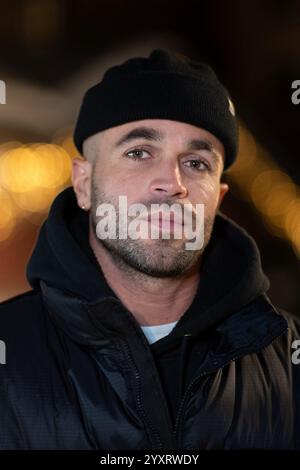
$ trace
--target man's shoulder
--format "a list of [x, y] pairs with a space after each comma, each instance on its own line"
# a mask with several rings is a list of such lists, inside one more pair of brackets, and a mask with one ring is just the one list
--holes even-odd
[[0, 302], [0, 332], [12, 325], [14, 328], [19, 330], [39, 316], [43, 309], [43, 304], [41, 295], [39, 291], [30, 290]]
[[45, 311], [42, 299], [41, 292], [32, 290], [8, 299], [0, 303], [0, 338], [2, 350], [2, 359], [5, 355], [5, 360], [0, 367], [0, 384], [3, 377], [17, 375], [21, 377], [23, 373], [28, 377], [31, 369], [36, 370], [47, 355], [47, 327]]
[[24, 306], [32, 305], [37, 304], [41, 304], [41, 295], [40, 291], [34, 290], [31, 290], [24, 292], [0, 302], [0, 313], [8, 311], [13, 311], [18, 310]]

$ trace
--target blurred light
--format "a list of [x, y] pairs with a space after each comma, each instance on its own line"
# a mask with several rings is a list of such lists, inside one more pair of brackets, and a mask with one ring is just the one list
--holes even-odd
[[[52, 188], [48, 189], [44, 188], [44, 189], [40, 191], [36, 189], [28, 191], [21, 193], [16, 193], [12, 194], [13, 199], [16, 205], [21, 209], [26, 212], [43, 212], [47, 211], [50, 205], [57, 194], [56, 188]], [[24, 213], [23, 216], [26, 217], [27, 213]]]
[[0, 203], [1, 207], [0, 228], [0, 242], [4, 241], [10, 237], [14, 230], [16, 225], [16, 211], [14, 206], [9, 196], [5, 191], [0, 188]]
[[293, 200], [290, 204], [287, 209], [287, 213], [285, 219], [285, 229], [288, 234], [291, 234], [300, 222], [300, 198]]
[[263, 218], [263, 222], [269, 232], [278, 237], [285, 238], [289, 240], [296, 254], [300, 257], [300, 231], [299, 227], [300, 211], [300, 189], [286, 173], [281, 170], [268, 152], [256, 142], [251, 134], [242, 124], [240, 127], [240, 150], [236, 163], [229, 169], [228, 174], [229, 181], [233, 183], [231, 187], [236, 196], [251, 202], [261, 214]]
[[37, 143], [29, 145], [25, 145], [19, 142], [11, 141], [0, 145], [0, 200], [1, 204], [0, 233], [0, 243], [12, 236], [17, 227], [18, 222], [25, 218], [35, 224], [40, 224], [41, 220], [48, 210], [53, 200], [60, 191], [70, 184], [72, 158], [66, 149], [72, 150], [70, 136], [64, 135], [62, 145], [43, 143]]
[[29, 148], [24, 145], [24, 146], [12, 149], [3, 154], [1, 158], [0, 173], [0, 181], [3, 187], [9, 191], [14, 192], [22, 192], [27, 191], [38, 184], [39, 172], [39, 162], [36, 154]]
[[10, 149], [3, 153], [0, 162], [0, 182], [3, 187], [9, 191], [22, 193], [27, 191], [31, 191], [35, 188], [54, 188], [66, 183], [70, 176], [71, 170], [71, 159], [65, 150], [57, 145], [47, 144], [36, 144], [29, 146], [23, 146]]
[[13, 149], [14, 148], [20, 147], [22, 145], [20, 142], [16, 141], [10, 141], [0, 144], [0, 157], [9, 150]]
[[31, 146], [38, 159], [38, 186], [45, 188], [55, 188], [66, 184], [70, 177], [71, 173], [71, 159], [67, 152], [60, 146], [52, 144], [36, 144]]

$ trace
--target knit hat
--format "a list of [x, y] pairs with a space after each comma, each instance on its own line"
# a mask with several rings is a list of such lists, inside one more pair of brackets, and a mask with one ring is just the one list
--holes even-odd
[[238, 139], [238, 129], [234, 107], [228, 92], [218, 79], [211, 67], [204, 63], [194, 61], [184, 56], [177, 54], [173, 55], [165, 50], [154, 49], [148, 58], [139, 57], [130, 59], [119, 65], [113, 66], [106, 71], [102, 80], [91, 88], [85, 93], [74, 132], [74, 143], [81, 154], [84, 140], [94, 134], [106, 129], [133, 121], [147, 119], [164, 119], [180, 121], [194, 125], [209, 131], [223, 143], [225, 150], [225, 159], [224, 170], [233, 163], [237, 155]]

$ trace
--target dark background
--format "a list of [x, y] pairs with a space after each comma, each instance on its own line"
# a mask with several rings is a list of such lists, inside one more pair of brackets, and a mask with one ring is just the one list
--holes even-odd
[[[0, 53], [0, 79], [6, 82], [6, 105], [0, 105], [0, 164], [7, 148], [7, 142], [18, 141], [18, 146], [40, 142], [61, 144], [71, 157], [76, 155], [70, 138], [82, 96], [87, 87], [100, 80], [106, 68], [135, 55], [146, 56], [154, 48], [165, 48], [211, 64], [230, 92], [240, 120], [241, 130], [241, 143], [239, 161], [225, 177], [232, 189], [225, 197], [222, 210], [245, 228], [255, 239], [261, 252], [263, 267], [271, 281], [270, 298], [278, 306], [299, 315], [300, 293], [300, 189], [300, 157], [299, 153], [300, 105], [293, 105], [291, 99], [291, 82], [300, 78], [300, 1], [246, 1], [206, 2], [186, 0], [178, 1], [149, 1], [17, 0], [1, 2]], [[47, 215], [47, 210], [30, 210], [16, 212], [13, 228], [7, 237], [0, 221], [0, 298], [4, 299], [27, 289], [24, 270], [40, 225]], [[4, 211], [7, 192], [5, 186], [1, 193], [1, 169], [0, 165], [0, 212]], [[48, 207], [55, 194], [71, 182], [65, 182], [50, 195]], [[267, 197], [270, 204], [265, 208]]]

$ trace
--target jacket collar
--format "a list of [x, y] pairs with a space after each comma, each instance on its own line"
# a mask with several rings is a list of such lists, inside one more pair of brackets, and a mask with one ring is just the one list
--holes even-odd
[[[125, 341], [132, 344], [136, 342], [143, 343], [145, 347], [149, 347], [147, 340], [135, 318], [116, 297], [104, 297], [99, 301], [90, 303], [69, 295], [42, 282], [42, 293], [48, 313], [52, 319], [64, 332], [69, 338], [79, 344], [98, 349], [110, 350], [115, 348], [118, 341]], [[186, 334], [194, 335], [194, 340], [209, 342], [210, 352], [214, 357], [213, 362], [216, 366], [243, 355], [258, 352], [287, 330], [287, 322], [279, 313], [266, 295], [262, 294], [248, 305], [224, 319], [220, 322], [197, 334], [186, 324], [180, 335], [168, 334], [168, 342], [173, 344], [180, 343]], [[161, 340], [156, 343], [163, 344]]]

